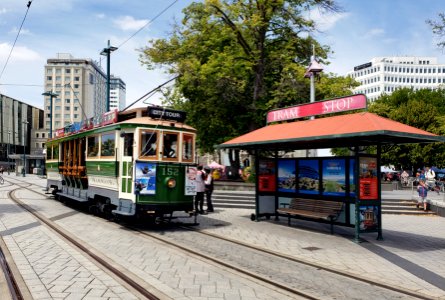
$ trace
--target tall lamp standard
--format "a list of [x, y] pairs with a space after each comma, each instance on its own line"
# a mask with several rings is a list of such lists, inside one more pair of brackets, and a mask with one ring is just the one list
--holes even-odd
[[[320, 64], [319, 64], [315, 58], [315, 47], [313, 44], [313, 54], [311, 57], [311, 62], [304, 76], [306, 78], [310, 78], [310, 103], [316, 102], [315, 101], [315, 78], [317, 74], [323, 71], [323, 69]], [[306, 156], [309, 157], [310, 150], [307, 150], [307, 152]], [[316, 150], [314, 150], [314, 155], [312, 156], [316, 156]], [[314, 116], [312, 116], [311, 119], [314, 119]]]
[[10, 140], [11, 130], [8, 130], [8, 145], [7, 150], [8, 166], [8, 175], [10, 175], [10, 156], [9, 158], [10, 152]]
[[52, 90], [47, 92], [42, 93], [43, 96], [49, 96], [50, 98], [50, 128], [49, 136], [51, 140], [52, 138], [52, 132], [53, 114], [53, 98], [59, 96], [58, 94], [52, 92]]
[[111, 52], [112, 52], [118, 49], [117, 47], [114, 47], [110, 45], [110, 40], [108, 40], [108, 47], [103, 49], [100, 54], [107, 57], [107, 90], [106, 111], [107, 113], [110, 109], [110, 58]]
[[23, 139], [23, 168], [22, 173], [24, 178], [25, 177], [26, 169], [26, 156], [25, 149], [26, 151], [25, 142], [25, 134], [26, 126], [30, 123], [27, 121], [23, 121]]

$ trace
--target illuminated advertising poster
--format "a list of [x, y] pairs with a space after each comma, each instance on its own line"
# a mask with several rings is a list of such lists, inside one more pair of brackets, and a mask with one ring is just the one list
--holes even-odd
[[140, 195], [154, 195], [156, 191], [156, 165], [152, 163], [142, 162], [138, 161], [136, 162], [135, 183], [135, 194]]
[[196, 183], [195, 185], [196, 179], [197, 169], [196, 167], [188, 166], [186, 167], [185, 182], [185, 195], [192, 196], [196, 195]]
[[322, 161], [322, 175], [323, 191], [323, 195], [336, 196], [346, 196], [346, 188], [345, 179], [346, 175], [345, 164], [345, 159], [327, 159]]
[[378, 199], [378, 191], [377, 168], [377, 159], [370, 157], [359, 157], [359, 170], [360, 174], [359, 181], [359, 198], [366, 200], [374, 200]]
[[355, 168], [356, 162], [355, 164], [355, 159], [350, 159], [349, 174], [349, 184], [350, 188], [349, 191], [350, 196], [354, 197], [356, 196], [356, 192], [355, 175]]
[[259, 162], [258, 183], [258, 188], [260, 192], [273, 192], [276, 190], [275, 169], [275, 162], [272, 160], [260, 160]]
[[291, 192], [295, 193], [296, 189], [296, 176], [295, 178], [296, 170], [296, 165], [295, 160], [278, 160], [278, 191], [281, 192]]
[[319, 171], [319, 160], [299, 160], [299, 171], [298, 178], [299, 182], [298, 191], [299, 193], [308, 194], [319, 194], [319, 180], [320, 176]]

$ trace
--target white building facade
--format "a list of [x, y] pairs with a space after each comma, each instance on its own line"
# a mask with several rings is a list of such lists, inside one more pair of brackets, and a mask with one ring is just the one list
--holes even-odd
[[112, 75], [111, 74], [110, 79], [110, 110], [117, 109], [120, 111], [124, 109], [126, 106], [126, 85], [124, 81], [119, 77]]
[[[80, 122], [85, 119], [100, 115], [106, 112], [107, 76], [99, 65], [90, 59], [78, 59], [67, 53], [58, 53], [56, 58], [48, 59], [45, 68], [45, 92], [51, 91], [59, 96], [53, 97], [45, 96], [44, 106], [45, 118], [45, 129], [49, 131], [51, 121], [52, 123], [52, 134], [54, 135], [56, 130], [76, 122]], [[53, 101], [51, 113], [51, 100]]]
[[368, 99], [372, 101], [380, 97], [381, 94], [390, 94], [397, 89], [404, 88], [412, 88], [413, 90], [426, 89], [437, 89], [445, 84], [445, 64], [439, 64], [436, 57], [397, 56], [393, 57], [379, 57], [373, 58], [370, 62], [354, 67], [354, 71], [348, 72], [347, 76], [350, 76], [361, 84], [352, 91], [356, 94], [362, 93], [366, 95]]

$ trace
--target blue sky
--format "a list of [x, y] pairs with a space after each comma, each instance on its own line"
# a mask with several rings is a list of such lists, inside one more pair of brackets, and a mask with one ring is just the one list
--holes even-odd
[[[41, 108], [43, 107], [43, 69], [47, 59], [56, 57], [56, 53], [70, 53], [77, 58], [91, 58], [98, 61], [101, 59], [99, 53], [107, 44], [108, 39], [113, 46], [120, 46], [118, 50], [112, 53], [111, 62], [111, 72], [122, 78], [127, 83], [127, 104], [132, 102], [170, 78], [160, 70], [149, 71], [139, 64], [137, 49], [146, 45], [149, 39], [167, 36], [175, 20], [181, 20], [181, 10], [194, 1], [191, 0], [112, 0], [33, 0], [22, 30], [5, 70], [0, 79], [0, 93]], [[430, 28], [425, 21], [429, 19], [437, 19], [437, 14], [445, 10], [444, 2], [437, 0], [337, 0], [344, 10], [341, 14], [329, 15], [320, 15], [316, 9], [309, 14], [318, 22], [321, 30], [315, 37], [321, 42], [330, 46], [334, 52], [329, 59], [331, 64], [324, 67], [326, 71], [342, 75], [357, 65], [368, 62], [374, 56], [412, 55], [419, 56], [438, 56], [440, 62], [445, 62], [444, 54], [438, 49]], [[3, 68], [25, 13], [28, 0], [0, 0], [0, 73]], [[173, 2], [173, 6], [128, 41], [124, 43], [128, 38]], [[102, 59], [102, 65], [106, 70], [106, 62]], [[151, 99], [156, 103], [157, 95]]]

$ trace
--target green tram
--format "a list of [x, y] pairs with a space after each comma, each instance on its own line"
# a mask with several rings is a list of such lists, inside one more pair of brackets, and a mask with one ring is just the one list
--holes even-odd
[[131, 217], [148, 217], [152, 220], [177, 211], [186, 211], [192, 215], [195, 190], [194, 185], [194, 176], [196, 172], [195, 153], [196, 130], [185, 124], [185, 112], [150, 106], [146, 108], [137, 108], [122, 112], [114, 111], [106, 113], [98, 120], [91, 120], [83, 125], [65, 127], [56, 131], [56, 137], [47, 142], [47, 158], [46, 162], [47, 186], [58, 199], [72, 200], [86, 203], [92, 213]]

